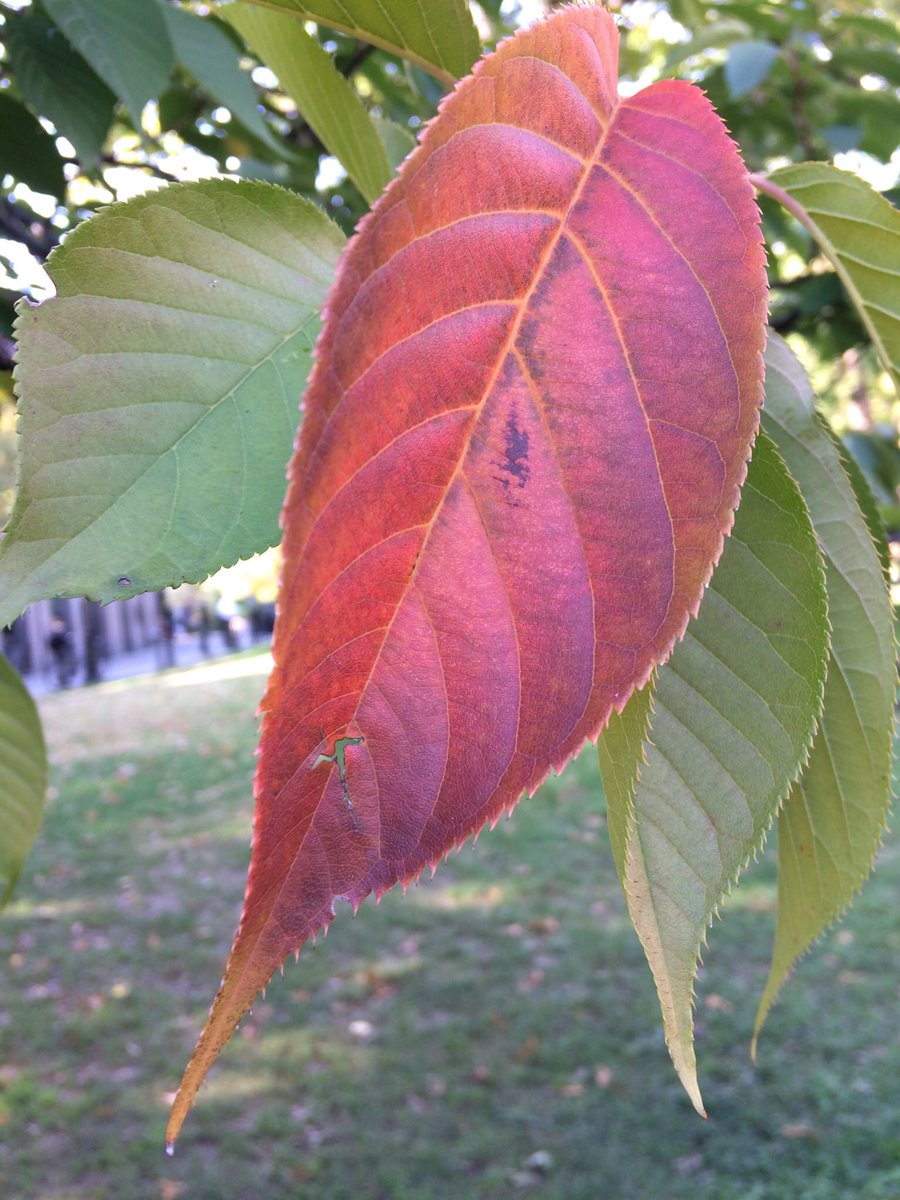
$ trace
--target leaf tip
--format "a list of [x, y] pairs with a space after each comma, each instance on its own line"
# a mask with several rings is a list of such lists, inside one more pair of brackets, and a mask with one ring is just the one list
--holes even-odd
[[704, 1119], [708, 1119], [708, 1114], [705, 1107], [699, 1087], [696, 1070], [692, 1064], [678, 1063], [673, 1056], [673, 1061], [679, 1078], [696, 1112]]
[[758, 1046], [760, 1034], [775, 1000], [788, 975], [786, 970], [779, 980], [773, 967], [758, 1005], [754, 1021], [749, 1050], [750, 1059], [753, 1066], [757, 1065]]
[[242, 1018], [250, 1009], [259, 988], [253, 990], [243, 1004], [233, 1002], [226, 993], [228, 970], [195, 1048], [184, 1072], [169, 1114], [165, 1137], [167, 1155], [172, 1154], [183, 1124], [204, 1081], [223, 1047], [233, 1034]]

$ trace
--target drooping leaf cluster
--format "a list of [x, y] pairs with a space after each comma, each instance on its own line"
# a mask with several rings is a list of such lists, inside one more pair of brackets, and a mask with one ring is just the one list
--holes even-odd
[[[894, 668], [884, 537], [869, 485], [817, 411], [808, 377], [777, 329], [833, 352], [855, 344], [897, 384], [900, 359], [900, 213], [861, 179], [822, 161], [767, 171], [771, 159], [820, 158], [853, 147], [886, 159], [885, 122], [898, 106], [890, 20], [837, 7], [671, 2], [684, 42], [622, 16], [621, 72], [682, 76], [617, 96], [617, 26], [599, 6], [566, 8], [485, 58], [445, 101], [413, 154], [413, 135], [455, 81], [510, 28], [496, 3], [483, 3], [479, 29], [464, 2], [229, 0], [204, 13], [159, 0], [48, 0], [4, 14], [0, 141], [4, 229], [41, 260], [63, 229], [110, 195], [113, 169], [168, 176], [181, 155], [242, 177], [178, 184], [113, 205], [77, 227], [46, 264], [57, 295], [18, 307], [16, 385], [21, 437], [16, 505], [0, 546], [0, 628], [38, 597], [84, 595], [106, 601], [194, 579], [277, 542], [286, 466], [307, 394], [283, 512], [285, 564], [261, 749], [253, 857], [244, 912], [224, 981], [172, 1115], [173, 1140], [205, 1071], [276, 966], [331, 920], [335, 906], [414, 878], [597, 737], [612, 846], [631, 916], [654, 974], [672, 1061], [699, 1110], [691, 1005], [707, 925], [775, 826], [780, 886], [774, 953], [756, 1031], [795, 960], [842, 911], [870, 871], [888, 815]], [[39, 722], [21, 683], [3, 664], [0, 887], [10, 890], [39, 823], [45, 772]], [[765, 281], [753, 189], [764, 198], [773, 319], [764, 361]], [[349, 247], [322, 205], [349, 231], [372, 203]], [[41, 221], [35, 193], [62, 202]], [[779, 275], [791, 255], [808, 265], [788, 280]], [[32, 287], [12, 272], [9, 295]]]

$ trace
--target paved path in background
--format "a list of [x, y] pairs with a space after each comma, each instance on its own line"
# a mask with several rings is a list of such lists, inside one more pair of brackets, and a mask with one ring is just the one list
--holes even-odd
[[[173, 667], [184, 667], [191, 666], [229, 654], [228, 648], [220, 634], [212, 632], [208, 638], [208, 653], [202, 653], [197, 637], [193, 635], [184, 635], [173, 642], [171, 658], [167, 656], [162, 646], [151, 646], [132, 652], [120, 654], [102, 661], [100, 667], [101, 682], [116, 680], [153, 673]], [[24, 679], [32, 695], [39, 696], [60, 690], [56, 673], [52, 671], [25, 675]], [[80, 664], [71, 686], [76, 687], [85, 685], [83, 668]], [[254, 643], [244, 638], [235, 649], [248, 650]]]

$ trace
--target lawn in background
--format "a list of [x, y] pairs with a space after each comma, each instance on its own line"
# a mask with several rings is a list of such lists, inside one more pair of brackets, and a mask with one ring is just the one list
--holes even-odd
[[167, 1108], [220, 977], [239, 912], [248, 857], [255, 720], [268, 660], [259, 656], [51, 696], [41, 702], [53, 764], [52, 797], [38, 846], [10, 908], [0, 916], [0, 1195], [7, 1200], [527, 1200], [896, 1200], [900, 1195], [900, 922], [900, 839], [888, 839], [875, 876], [844, 923], [826, 935], [802, 964], [763, 1031], [757, 1071], [746, 1054], [755, 1005], [764, 981], [773, 926], [774, 868], [755, 866], [712, 931], [698, 993], [698, 1056], [709, 1121], [695, 1116], [667, 1060], [650, 973], [626, 917], [609, 851], [593, 750], [417, 887], [339, 915], [328, 938], [287, 965], [223, 1054], [185, 1127], [175, 1159], [162, 1154]]

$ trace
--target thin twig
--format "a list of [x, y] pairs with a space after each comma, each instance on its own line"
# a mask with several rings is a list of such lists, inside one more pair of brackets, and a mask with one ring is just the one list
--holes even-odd
[[101, 164], [104, 166], [146, 171], [155, 177], [168, 182], [180, 182], [181, 178], [148, 160], [141, 162], [118, 159], [108, 154], [101, 156]]
[[805, 156], [810, 159], [817, 159], [819, 155], [816, 148], [814, 136], [806, 116], [805, 105], [807, 86], [802, 74], [796, 53], [788, 46], [784, 46], [784, 57], [793, 79], [792, 112], [799, 140]]
[[375, 48], [371, 43], [360, 43], [356, 51], [353, 56], [341, 71], [341, 74], [346, 78], [350, 78], [368, 58], [373, 52]]
[[48, 220], [31, 213], [26, 212], [7, 196], [0, 199], [0, 233], [25, 246], [33, 256], [43, 262], [58, 242], [58, 236]]

